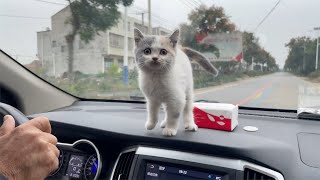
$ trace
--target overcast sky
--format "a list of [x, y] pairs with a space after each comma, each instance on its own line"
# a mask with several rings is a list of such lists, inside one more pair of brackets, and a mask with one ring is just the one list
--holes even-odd
[[[65, 6], [62, 5], [46, 3], [41, 0], [0, 0], [0, 48], [23, 63], [27, 63], [33, 60], [36, 54], [36, 32], [42, 30], [50, 26], [50, 17]], [[311, 31], [314, 27], [320, 26], [320, 0], [281, 0], [280, 4], [274, 11], [258, 29], [255, 33], [259, 36], [261, 45], [275, 57], [278, 64], [282, 67], [286, 58], [288, 52], [284, 45], [293, 37], [307, 35], [315, 37], [315, 32]], [[231, 17], [231, 21], [235, 23], [240, 30], [254, 31], [256, 27], [277, 2], [279, 0], [200, 0], [208, 6], [214, 4], [221, 6], [225, 9], [227, 15]], [[173, 28], [178, 26], [181, 22], [187, 22], [187, 15], [191, 10], [189, 2], [182, 0], [152, 0], [153, 23]], [[147, 0], [135, 0], [134, 7], [129, 9], [129, 15], [139, 17], [134, 14], [142, 10], [138, 8], [147, 9]], [[52, 2], [66, 4], [66, 0], [45, 0]], [[12, 16], [16, 16], [35, 17], [33, 18], [9, 17], [6, 15]], [[187, 0], [190, 1], [200, 1], [198, 0]]]

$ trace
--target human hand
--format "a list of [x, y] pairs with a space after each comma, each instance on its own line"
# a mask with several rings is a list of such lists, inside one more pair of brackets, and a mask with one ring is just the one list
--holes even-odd
[[56, 146], [57, 142], [57, 138], [51, 134], [51, 126], [48, 118], [42, 117], [35, 118], [15, 128], [15, 122], [12, 116], [8, 115], [4, 117], [4, 121], [0, 129], [0, 174], [6, 176], [9, 180], [14, 179], [14, 180], [27, 179], [38, 180], [43, 179], [49, 175], [52, 172], [58, 168], [59, 163], [58, 161], [59, 151]]

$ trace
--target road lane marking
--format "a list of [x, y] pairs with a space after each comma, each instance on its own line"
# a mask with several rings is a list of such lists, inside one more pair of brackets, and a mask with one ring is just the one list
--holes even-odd
[[248, 102], [253, 99], [256, 99], [261, 96], [264, 90], [272, 85], [272, 82], [269, 82], [265, 84], [257, 90], [255, 92], [249, 96], [245, 98], [239, 102], [237, 103], [233, 103], [236, 105], [240, 106]]
[[261, 97], [263, 93], [264, 92], [260, 92], [253, 98], [256, 99], [257, 99]]
[[225, 84], [218, 85], [204, 88], [196, 89], [194, 90], [194, 94], [196, 95], [200, 95], [216, 91], [219, 91], [224, 89], [233, 87], [237, 86], [242, 85], [245, 83], [251, 83], [255, 81], [259, 80], [266, 77], [266, 76], [270, 76], [268, 75], [264, 75], [262, 76], [254, 77], [250, 77], [246, 79], [236, 81], [227, 83]]

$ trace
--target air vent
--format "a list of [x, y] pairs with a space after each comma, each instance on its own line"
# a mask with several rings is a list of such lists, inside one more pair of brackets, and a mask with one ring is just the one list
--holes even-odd
[[113, 178], [111, 179], [116, 180], [128, 180], [129, 178], [130, 169], [135, 155], [135, 151], [131, 151], [129, 152], [125, 152], [121, 154], [117, 162], [116, 167], [114, 171]]
[[250, 169], [246, 168], [244, 172], [244, 180], [276, 180], [276, 179], [264, 174], [258, 172]]

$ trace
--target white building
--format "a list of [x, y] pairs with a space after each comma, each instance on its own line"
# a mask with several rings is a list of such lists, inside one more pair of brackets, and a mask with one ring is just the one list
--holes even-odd
[[[125, 31], [124, 24], [124, 17], [119, 19], [118, 24], [105, 32], [101, 32], [92, 39], [88, 44], [80, 40], [79, 35], [76, 36], [74, 44], [74, 65], [73, 67], [74, 71], [79, 71], [86, 74], [96, 74], [106, 72], [113, 62], [121, 68], [123, 65], [124, 43], [124, 35]], [[41, 61], [43, 61], [44, 67], [48, 76], [60, 76], [65, 72], [67, 72], [68, 66], [68, 56], [67, 45], [65, 37], [71, 30], [71, 26], [65, 23], [67, 17], [70, 17], [70, 11], [69, 7], [66, 7], [51, 17], [51, 24], [52, 30], [48, 29], [44, 31], [37, 32], [37, 42], [38, 56]], [[129, 70], [134, 69], [133, 38], [133, 29], [135, 27], [146, 33], [147, 31], [147, 26], [143, 26], [140, 20], [132, 17], [128, 17], [128, 66]], [[154, 34], [161, 35], [169, 34], [170, 31], [162, 27], [153, 28]]]

